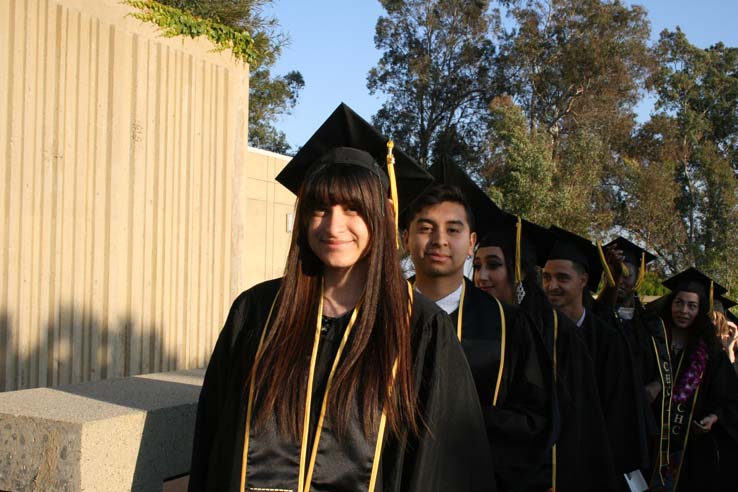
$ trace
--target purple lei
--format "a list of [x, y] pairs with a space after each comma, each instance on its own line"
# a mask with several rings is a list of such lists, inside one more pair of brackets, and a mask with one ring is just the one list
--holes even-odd
[[694, 352], [690, 355], [689, 362], [689, 366], [680, 379], [673, 393], [672, 401], [678, 404], [684, 403], [692, 396], [699, 385], [701, 384], [708, 357], [706, 343], [701, 338]]

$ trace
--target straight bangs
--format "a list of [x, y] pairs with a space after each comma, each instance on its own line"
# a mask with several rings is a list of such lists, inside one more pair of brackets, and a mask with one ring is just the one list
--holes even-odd
[[326, 167], [317, 173], [306, 183], [302, 193], [300, 212], [302, 225], [307, 225], [313, 211], [336, 205], [340, 205], [357, 211], [367, 223], [370, 234], [374, 234], [378, 224], [377, 215], [384, 215], [383, 196], [380, 187], [380, 180], [374, 173], [362, 167], [353, 165], [334, 165]]

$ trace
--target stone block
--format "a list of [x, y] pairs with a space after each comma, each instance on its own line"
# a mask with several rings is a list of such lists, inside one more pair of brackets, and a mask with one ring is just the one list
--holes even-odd
[[34, 491], [105, 492], [161, 492], [164, 480], [186, 474], [189, 468], [197, 401], [204, 371], [199, 369], [114, 379], [52, 388], [43, 388], [3, 393], [0, 399], [0, 490], [18, 492]]

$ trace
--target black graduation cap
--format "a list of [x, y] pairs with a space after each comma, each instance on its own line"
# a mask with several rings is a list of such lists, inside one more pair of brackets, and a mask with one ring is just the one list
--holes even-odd
[[656, 259], [656, 256], [627, 239], [621, 236], [619, 236], [604, 246], [608, 248], [614, 245], [617, 249], [621, 250], [626, 261], [636, 266], [646, 265]]
[[[387, 158], [389, 140], [345, 104], [342, 102], [276, 177], [277, 181], [296, 194], [307, 176], [326, 165], [357, 165], [375, 172], [383, 182], [387, 184], [386, 175], [392, 175], [385, 165]], [[394, 169], [397, 179], [398, 199], [394, 206], [400, 211], [409, 205], [432, 184], [433, 178], [428, 172], [406, 153], [395, 147], [393, 153], [395, 162]]]
[[723, 313], [727, 315], [729, 312], [728, 310], [732, 307], [738, 305], [738, 302], [735, 301], [723, 295], [719, 295], [721, 296], [717, 296], [714, 302], [714, 306], [715, 310]]
[[598, 251], [596, 247], [590, 240], [571, 232], [556, 226], [551, 226], [549, 229], [555, 234], [556, 240], [548, 256], [549, 260], [560, 259], [569, 260], [577, 263], [584, 267], [588, 274], [588, 287], [590, 291], [596, 291], [599, 285], [603, 270]]
[[501, 215], [495, 217], [488, 227], [488, 233], [479, 239], [479, 247], [498, 246], [507, 254], [511, 251], [514, 255], [515, 275], [515, 284], [521, 281], [520, 275], [524, 265], [534, 264], [541, 267], [545, 264], [556, 237], [549, 230], [518, 216], [503, 211]]
[[683, 271], [662, 282], [663, 285], [673, 291], [684, 291], [704, 294], [708, 298], [710, 305], [708, 310], [713, 311], [713, 300], [717, 297], [727, 292], [726, 288], [716, 282], [711, 278], [693, 267], [691, 267]]
[[485, 237], [490, 233], [495, 222], [501, 220], [506, 213], [499, 207], [494, 202], [467, 174], [467, 173], [454, 164], [446, 162], [440, 162], [433, 165], [429, 170], [430, 174], [435, 178], [437, 183], [449, 185], [458, 187], [461, 191], [469, 204], [474, 214], [475, 222], [474, 228], [478, 238]]
[[738, 316], [736, 315], [732, 312], [728, 310], [726, 310], [725, 313], [727, 319], [738, 325]]

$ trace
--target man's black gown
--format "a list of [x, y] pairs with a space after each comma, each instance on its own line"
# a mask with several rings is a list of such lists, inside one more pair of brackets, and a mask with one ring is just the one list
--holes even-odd
[[638, 429], [641, 416], [633, 400], [634, 396], [633, 382], [635, 377], [632, 366], [629, 362], [628, 351], [625, 340], [617, 331], [590, 310], [586, 309], [584, 320], [578, 331], [588, 347], [595, 372], [595, 376], [608, 437], [613, 457], [615, 473], [619, 475], [641, 469], [648, 464], [643, 462], [647, 454], [646, 444]]
[[[522, 491], [534, 491], [547, 490], [552, 487], [555, 474], [555, 490], [570, 492], [599, 492], [615, 490], [615, 475], [612, 456], [595, 377], [595, 372], [589, 351], [582, 337], [577, 333], [578, 327], [565, 316], [549, 307], [541, 312], [527, 312], [540, 328], [546, 349], [555, 368], [556, 396], [560, 425], [560, 431], [555, 450], [551, 450], [549, 462], [542, 465], [530, 479], [515, 489]], [[527, 309], [524, 301], [522, 308]]]
[[[595, 313], [603, 320], [621, 334], [626, 343], [628, 362], [632, 368], [633, 384], [633, 394], [632, 401], [639, 416], [635, 426], [639, 435], [641, 468], [647, 479], [651, 469], [659, 460], [659, 447], [666, 451], [666, 440], [660, 443], [659, 438], [662, 434], [662, 421], [668, 419], [666, 409], [661, 404], [664, 399], [669, 399], [673, 380], [671, 372], [673, 368], [669, 358], [664, 324], [660, 318], [645, 310], [636, 296], [634, 300], [634, 311], [632, 320], [622, 320], [615, 309], [600, 302], [594, 302]], [[647, 397], [645, 386], [654, 381], [660, 381], [662, 392], [651, 405]]]
[[[496, 491], [492, 462], [474, 381], [449, 319], [437, 306], [420, 295], [415, 295], [411, 319], [413, 366], [416, 393], [423, 421], [421, 432], [416, 436], [406, 433], [396, 437], [388, 430], [384, 432], [375, 491], [389, 492], [412, 491]], [[190, 491], [238, 491], [240, 486], [248, 394], [247, 382], [262, 331], [282, 280], [273, 280], [258, 285], [241, 294], [234, 302], [208, 365], [198, 407], [189, 487]], [[334, 432], [328, 417], [321, 433], [310, 491], [321, 492], [340, 490], [368, 491], [377, 437], [365, 438], [359, 410], [355, 405], [348, 428], [342, 436]], [[278, 434], [273, 419], [258, 432], [251, 430], [247, 456], [246, 490], [296, 490], [300, 463], [300, 443]], [[333, 361], [338, 334], [326, 335], [327, 340], [318, 356], [316, 382], [313, 387], [313, 401], [322, 401], [325, 384], [320, 375], [327, 359]], [[318, 415], [311, 411], [310, 429], [317, 427]]]
[[[461, 343], [472, 371], [483, 412], [497, 476], [498, 489], [505, 490], [512, 488], [540, 464], [553, 439], [554, 417], [552, 407], [552, 374], [540, 335], [532, 329], [516, 307], [500, 303], [488, 294], [474, 286], [470, 280], [465, 278], [465, 291], [462, 309]], [[504, 360], [499, 387], [497, 383], [502, 355], [502, 342], [503, 326], [505, 335]], [[459, 309], [450, 314], [454, 325], [458, 327]], [[493, 403], [496, 387], [498, 391], [497, 401]]]

